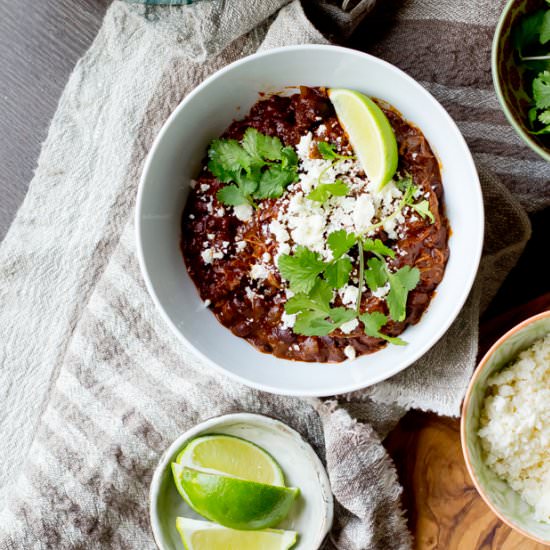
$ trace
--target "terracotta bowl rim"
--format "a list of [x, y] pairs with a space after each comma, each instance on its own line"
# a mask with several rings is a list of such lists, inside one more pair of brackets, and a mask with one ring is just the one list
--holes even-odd
[[468, 408], [474, 385], [490, 359], [497, 349], [512, 336], [533, 323], [545, 318], [550, 318], [550, 309], [530, 317], [521, 322], [508, 331], [495, 342], [485, 354], [477, 366], [469, 383], [462, 406], [460, 430], [461, 443], [463, 454], [467, 469], [477, 491], [486, 504], [501, 521], [517, 532], [528, 538], [544, 545], [549, 545], [549, 541], [542, 539], [518, 526], [500, 512], [492, 503], [475, 475], [466, 441], [466, 412]]

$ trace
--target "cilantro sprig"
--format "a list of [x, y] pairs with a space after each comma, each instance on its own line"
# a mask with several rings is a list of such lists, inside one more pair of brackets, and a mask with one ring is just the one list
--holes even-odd
[[527, 116], [533, 134], [550, 134], [550, 7], [546, 9], [541, 9], [523, 17], [513, 31], [513, 42], [520, 62], [526, 69], [528, 78], [532, 76], [532, 105], [528, 111]]
[[346, 160], [353, 160], [356, 156], [347, 156], [339, 154], [335, 151], [335, 146], [327, 142], [322, 141], [317, 144], [317, 148], [323, 159], [331, 162], [321, 173], [318, 178], [317, 185], [307, 196], [308, 200], [324, 203], [332, 196], [346, 196], [349, 192], [349, 186], [340, 179], [336, 179], [334, 183], [326, 183], [322, 181], [328, 170], [340, 162]]
[[235, 206], [247, 204], [257, 207], [256, 200], [280, 197], [288, 185], [298, 180], [298, 157], [292, 147], [284, 147], [279, 138], [265, 135], [253, 128], [248, 128], [245, 132], [243, 138], [240, 143], [233, 139], [219, 139], [213, 140], [208, 151], [208, 168], [217, 179], [223, 183], [230, 184], [221, 188], [217, 193], [217, 199], [223, 204]]
[[[391, 319], [402, 322], [405, 318], [408, 293], [417, 286], [420, 276], [419, 270], [415, 267], [405, 266], [394, 272], [390, 270], [386, 258], [395, 258], [395, 252], [378, 239], [373, 239], [340, 230], [331, 233], [326, 241], [333, 255], [332, 261], [324, 261], [319, 254], [302, 246], [298, 247], [293, 255], [282, 255], [279, 260], [279, 267], [282, 277], [288, 281], [292, 291], [297, 293], [285, 303], [285, 312], [297, 315], [293, 329], [296, 333], [311, 336], [326, 336], [347, 322], [357, 318], [363, 323], [365, 334], [385, 340], [396, 345], [405, 345], [402, 339], [385, 335], [379, 331], [389, 320], [387, 316], [379, 312], [360, 314], [363, 279], [372, 292], [388, 283], [389, 289], [386, 299]], [[340, 307], [333, 308], [330, 304], [335, 290], [341, 288], [348, 282], [353, 266], [347, 253], [357, 245], [359, 264], [359, 277], [358, 294], [355, 309]], [[371, 255], [367, 262], [365, 270], [364, 256], [367, 252]]]

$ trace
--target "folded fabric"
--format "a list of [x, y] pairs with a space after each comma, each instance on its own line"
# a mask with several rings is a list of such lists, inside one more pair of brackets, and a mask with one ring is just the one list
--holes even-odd
[[[414, 365], [388, 381], [327, 403], [266, 394], [234, 383], [209, 370], [173, 336], [156, 311], [145, 290], [136, 261], [132, 215], [138, 179], [150, 143], [169, 114], [190, 90], [208, 75], [229, 62], [260, 49], [290, 44], [327, 41], [306, 19], [300, 3], [281, 0], [234, 1], [225, 2], [204, 1], [190, 6], [146, 8], [115, 1], [109, 10], [99, 35], [69, 80], [42, 151], [28, 196], [0, 250], [0, 329], [4, 337], [0, 345], [3, 368], [0, 374], [0, 433], [5, 443], [0, 451], [0, 479], [3, 508], [0, 514], [0, 548], [153, 548], [147, 517], [147, 492], [151, 474], [161, 453], [177, 435], [202, 419], [227, 412], [249, 411], [276, 416], [293, 427], [312, 443], [327, 467], [336, 501], [335, 525], [326, 546], [342, 549], [409, 548], [411, 541], [399, 502], [401, 487], [381, 440], [410, 406], [456, 416], [475, 361], [479, 315], [519, 256], [529, 235], [529, 220], [512, 196], [483, 166], [486, 156], [478, 163], [487, 210], [487, 226], [484, 256], [478, 279], [464, 309], [442, 340]], [[470, 101], [470, 92], [437, 84], [440, 97], [454, 105]], [[467, 70], [483, 73], [487, 69], [481, 62]], [[420, 21], [426, 20], [426, 7], [419, 7]]]

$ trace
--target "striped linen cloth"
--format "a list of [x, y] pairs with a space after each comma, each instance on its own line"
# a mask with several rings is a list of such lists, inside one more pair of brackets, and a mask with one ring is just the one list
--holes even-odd
[[[391, 32], [380, 33], [380, 21], [390, 16], [384, 4], [358, 32], [372, 34], [372, 52], [397, 64], [422, 81], [454, 115], [477, 155], [488, 217], [483, 265], [477, 283], [463, 311], [439, 344], [415, 365], [384, 383], [330, 402], [274, 396], [243, 387], [207, 370], [166, 328], [145, 291], [136, 260], [132, 216], [136, 188], [145, 155], [164, 120], [187, 93], [206, 76], [231, 61], [260, 49], [296, 43], [327, 42], [310, 23], [297, 0], [204, 1], [187, 7], [147, 8], [115, 0], [91, 49], [78, 64], [61, 99], [27, 197], [0, 250], [0, 437], [0, 548], [154, 548], [147, 517], [147, 487], [160, 454], [176, 436], [200, 420], [218, 414], [245, 410], [272, 415], [290, 424], [308, 439], [326, 464], [335, 497], [337, 517], [326, 547], [345, 549], [410, 548], [411, 540], [399, 501], [401, 491], [394, 468], [380, 441], [409, 407], [456, 415], [476, 358], [478, 316], [518, 258], [529, 235], [529, 221], [516, 200], [486, 168], [492, 168], [527, 208], [542, 208], [547, 202], [548, 167], [525, 150], [505, 125], [490, 85], [488, 59], [491, 30], [500, 7], [488, 1], [417, 0], [391, 9]], [[373, 3], [346, 2], [347, 12], [328, 2], [306, 6], [325, 28], [330, 20], [343, 36], [351, 31]]]

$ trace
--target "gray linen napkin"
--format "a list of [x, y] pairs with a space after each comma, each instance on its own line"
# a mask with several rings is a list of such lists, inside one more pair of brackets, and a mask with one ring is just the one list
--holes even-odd
[[[157, 459], [173, 438], [198, 421], [217, 414], [242, 410], [270, 414], [290, 424], [309, 440], [326, 464], [336, 501], [335, 526], [326, 545], [339, 549], [410, 548], [411, 541], [399, 502], [401, 487], [381, 440], [409, 406], [456, 415], [476, 357], [478, 316], [518, 257], [529, 235], [529, 221], [509, 192], [479, 164], [488, 215], [485, 255], [476, 286], [461, 314], [440, 342], [415, 365], [388, 381], [330, 402], [274, 396], [246, 388], [210, 371], [172, 335], [155, 310], [145, 290], [136, 261], [132, 215], [137, 183], [146, 152], [163, 122], [183, 97], [209, 74], [233, 60], [257, 50], [286, 44], [327, 41], [307, 20], [297, 0], [206, 1], [187, 7], [149, 8], [145, 19], [142, 8], [115, 0], [92, 47], [77, 66], [66, 87], [42, 151], [29, 194], [0, 249], [0, 356], [2, 367], [0, 374], [0, 484], [1, 488], [0, 548], [153, 548], [147, 517], [147, 487]], [[424, 25], [437, 23], [440, 33], [463, 23], [453, 1], [441, 0], [428, 9], [424, 2], [410, 3], [397, 27], [415, 25], [420, 36]], [[436, 82], [426, 82], [445, 103], [461, 105], [492, 94], [487, 88], [463, 89]], [[484, 0], [479, 20], [493, 15], [493, 8]], [[441, 5], [448, 4], [450, 21], [441, 20]], [[486, 69], [481, 61], [468, 69], [482, 74]], [[499, 152], [480, 160], [493, 162]], [[481, 110], [495, 110], [490, 101]]]

